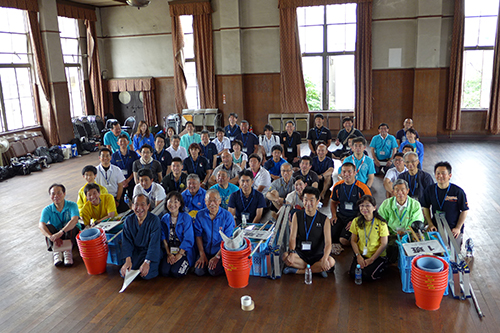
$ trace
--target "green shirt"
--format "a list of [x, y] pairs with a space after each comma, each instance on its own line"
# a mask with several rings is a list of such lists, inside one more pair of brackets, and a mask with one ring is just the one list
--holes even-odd
[[416, 200], [408, 196], [407, 199], [407, 205], [400, 215], [397, 206], [396, 197], [392, 197], [383, 201], [378, 210], [379, 214], [388, 222], [389, 229], [392, 234], [396, 234], [398, 227], [406, 230], [410, 228], [413, 222], [418, 221], [424, 221], [424, 217], [422, 211], [420, 203]]
[[189, 155], [189, 146], [193, 143], [200, 143], [201, 141], [201, 137], [199, 134], [195, 133], [193, 133], [193, 136], [190, 136], [188, 132], [181, 137], [180, 144], [180, 146], [184, 147]]

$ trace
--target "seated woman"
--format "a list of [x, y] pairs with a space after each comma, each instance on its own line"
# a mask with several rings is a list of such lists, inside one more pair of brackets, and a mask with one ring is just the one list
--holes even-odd
[[306, 187], [303, 191], [303, 199], [305, 210], [296, 212], [292, 217], [292, 221], [289, 244], [289, 252], [283, 254], [283, 260], [286, 266], [282, 272], [286, 274], [304, 274], [306, 266], [309, 264], [313, 273], [319, 273], [326, 278], [327, 274], [326, 272], [334, 267], [335, 261], [330, 255], [332, 243], [331, 238], [331, 227], [329, 218], [317, 210], [320, 194], [318, 188]]
[[208, 181], [213, 171], [212, 164], [208, 159], [200, 155], [201, 151], [201, 146], [197, 143], [192, 143], [189, 147], [189, 154], [190, 156], [183, 161], [183, 171], [189, 175], [192, 174], [196, 174], [200, 177], [201, 185], [204, 189], [208, 189]]
[[129, 270], [140, 270], [140, 276], [147, 280], [156, 277], [159, 272], [159, 267], [161, 256], [161, 223], [159, 217], [149, 212], [150, 205], [149, 198], [143, 194], [138, 194], [134, 199], [132, 207], [134, 214], [127, 217], [124, 222], [123, 231], [122, 256], [125, 258], [125, 262], [120, 271], [123, 278]]
[[419, 165], [419, 169], [422, 169], [423, 162], [424, 156], [424, 148], [423, 144], [419, 141], [416, 140], [417, 136], [417, 131], [412, 128], [411, 128], [406, 131], [406, 136], [407, 140], [404, 142], [402, 142], [399, 148], [399, 152], [403, 152], [403, 148], [408, 145], [413, 147], [413, 151], [417, 153], [419, 160], [420, 164]]
[[234, 140], [232, 143], [232, 147], [233, 151], [232, 153], [233, 163], [237, 164], [243, 171], [246, 167], [247, 161], [248, 161], [248, 157], [246, 153], [242, 152], [243, 144], [240, 140]]
[[165, 204], [165, 208], [168, 213], [163, 216], [161, 220], [162, 234], [162, 242], [164, 246], [164, 255], [161, 261], [160, 268], [161, 275], [166, 276], [180, 277], [184, 276], [188, 273], [189, 267], [194, 265], [195, 261], [193, 220], [190, 215], [184, 212], [184, 202], [180, 192], [174, 191], [169, 193]]
[[155, 142], [153, 134], [150, 133], [149, 128], [145, 121], [141, 120], [138, 125], [137, 130], [137, 131], [133, 137], [133, 143], [134, 149], [139, 156], [141, 155], [140, 153], [141, 147], [145, 144], [147, 144], [154, 148], [154, 144]]
[[85, 226], [92, 226], [101, 222], [104, 220], [114, 217], [118, 214], [114, 197], [110, 194], [100, 194], [100, 185], [93, 183], [88, 183], [84, 188], [84, 192], [86, 196], [87, 200], [80, 212], [80, 216], [84, 222]]
[[64, 266], [69, 266], [73, 265], [72, 250], [61, 252], [53, 251], [54, 245], [61, 246], [64, 240], [71, 239], [73, 244], [77, 244], [75, 238], [79, 231], [77, 226], [79, 215], [77, 203], [65, 200], [66, 188], [61, 184], [52, 184], [49, 188], [49, 193], [53, 204], [45, 207], [42, 212], [39, 224], [39, 229], [46, 238], [47, 250], [53, 252], [53, 260], [55, 266], [60, 266], [63, 262], [64, 256]]
[[295, 178], [295, 190], [288, 194], [285, 200], [287, 204], [291, 205], [290, 216], [289, 218], [290, 224], [294, 213], [300, 210], [304, 210], [303, 197], [303, 191], [306, 186], [303, 176], [299, 176]]
[[351, 245], [355, 255], [350, 270], [350, 274], [354, 279], [357, 263], [362, 269], [363, 280], [367, 281], [379, 279], [388, 262], [385, 250], [387, 246], [389, 233], [387, 222], [380, 216], [376, 209], [376, 200], [370, 195], [364, 195], [357, 201], [361, 215], [354, 219], [349, 230], [352, 234], [351, 239]]

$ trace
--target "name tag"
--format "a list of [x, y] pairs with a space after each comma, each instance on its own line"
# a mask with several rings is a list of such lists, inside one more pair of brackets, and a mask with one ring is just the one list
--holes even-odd
[[244, 148], [243, 146], [242, 151], [246, 153], [247, 152], [247, 148], [245, 146]]
[[128, 174], [128, 170], [124, 169], [121, 169], [123, 175], [126, 176]]
[[320, 140], [316, 140], [315, 142], [316, 146]]
[[171, 253], [175, 255], [181, 250], [177, 247], [171, 247], [170, 250]]
[[293, 151], [293, 148], [287, 148], [287, 152], [290, 153], [294, 152]]
[[353, 210], [353, 203], [351, 202], [346, 202], [345, 205], [345, 209], [348, 210]]
[[383, 156], [384, 155], [387, 153], [384, 151], [380, 151], [379, 154]]
[[366, 256], [368, 251], [367, 250], [366, 246], [363, 250], [363, 256]]
[[231, 141], [234, 141], [235, 137], [236, 136], [231, 136], [229, 137]]
[[312, 248], [312, 242], [310, 241], [303, 241], [301, 244], [301, 250], [304, 251], [310, 251]]

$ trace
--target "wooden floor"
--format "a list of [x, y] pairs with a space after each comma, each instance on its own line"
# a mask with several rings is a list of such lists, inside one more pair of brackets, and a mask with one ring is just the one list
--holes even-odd
[[[85, 164], [97, 164], [97, 153], [56, 164], [45, 170], [28, 176], [18, 176], [0, 183], [0, 254], [0, 332], [222, 332], [292, 332], [296, 331], [391, 332], [500, 332], [500, 237], [499, 230], [500, 196], [498, 188], [500, 169], [500, 148], [498, 143], [474, 143], [426, 144], [425, 171], [432, 171], [432, 165], [439, 160], [449, 160], [454, 167], [452, 181], [465, 189], [471, 210], [466, 221], [466, 236], [474, 239], [476, 252], [471, 275], [473, 287], [486, 317], [480, 321], [471, 300], [460, 301], [448, 296], [443, 299], [440, 310], [433, 312], [423, 311], [416, 307], [413, 294], [402, 293], [398, 269], [392, 266], [384, 280], [356, 286], [346, 274], [351, 260], [350, 249], [337, 258], [336, 272], [325, 279], [315, 276], [312, 285], [304, 285], [303, 276], [286, 276], [276, 280], [251, 276], [249, 286], [243, 289], [230, 289], [224, 276], [218, 278], [189, 276], [178, 280], [160, 277], [150, 281], [137, 280], [122, 294], [118, 293], [122, 283], [118, 267], [108, 265], [106, 273], [98, 276], [89, 276], [75, 248], [75, 264], [73, 268], [54, 268], [50, 254], [46, 252], [44, 239], [37, 227], [42, 208], [50, 203], [47, 188], [52, 182], [61, 182], [67, 186], [67, 199], [76, 200], [77, 191], [84, 183], [80, 171]], [[240, 298], [248, 294], [255, 300], [255, 311], [245, 312], [240, 309]], [[375, 194], [379, 204], [384, 196], [380, 178], [376, 178], [375, 188], [379, 187]]]

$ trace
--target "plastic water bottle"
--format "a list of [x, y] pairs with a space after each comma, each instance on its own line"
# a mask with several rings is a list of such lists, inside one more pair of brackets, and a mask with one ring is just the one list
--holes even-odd
[[128, 206], [129, 204], [129, 199], [127, 194], [125, 193], [124, 197], [124, 201]]
[[359, 264], [357, 264], [355, 271], [355, 282], [357, 285], [361, 285], [362, 283], [362, 272], [361, 268]]
[[312, 271], [310, 265], [308, 264], [305, 271], [305, 284], [309, 284], [308, 285], [312, 284]]
[[474, 248], [474, 244], [472, 238], [468, 238], [465, 245], [466, 249], [466, 257], [469, 258], [473, 257]]

